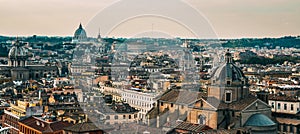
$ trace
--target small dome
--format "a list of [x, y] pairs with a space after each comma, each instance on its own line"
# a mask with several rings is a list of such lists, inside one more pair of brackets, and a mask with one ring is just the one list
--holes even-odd
[[277, 125], [274, 122], [265, 115], [260, 113], [256, 113], [258, 114], [255, 114], [250, 117], [249, 117], [244, 126], [250, 126], [261, 127], [272, 126]]
[[18, 41], [16, 41], [13, 45], [13, 46], [10, 50], [8, 56], [10, 59], [16, 58], [20, 58], [28, 56], [27, 55], [26, 49], [21, 45], [23, 44]]
[[81, 41], [79, 40], [83, 40], [87, 39], [86, 31], [84, 30], [81, 24], [80, 24], [78, 29], [75, 31], [74, 35], [74, 39], [78, 40]]

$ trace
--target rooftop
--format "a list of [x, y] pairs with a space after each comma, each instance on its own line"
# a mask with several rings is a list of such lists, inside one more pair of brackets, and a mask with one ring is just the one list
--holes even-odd
[[63, 128], [71, 126], [72, 124], [65, 122], [61, 121], [51, 122], [47, 122], [39, 118], [32, 116], [29, 117], [21, 120], [20, 119], [20, 123], [32, 128], [39, 131], [43, 133], [56, 132], [62, 130], [63, 130]]

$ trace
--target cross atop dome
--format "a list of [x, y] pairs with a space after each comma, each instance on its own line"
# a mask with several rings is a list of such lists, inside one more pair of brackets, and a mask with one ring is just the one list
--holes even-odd
[[79, 29], [83, 29], [82, 26], [82, 24], [80, 22]]
[[82, 24], [80, 22], [79, 28], [75, 31], [74, 36], [72, 40], [73, 43], [83, 42], [87, 41], [87, 37], [86, 32], [83, 28]]

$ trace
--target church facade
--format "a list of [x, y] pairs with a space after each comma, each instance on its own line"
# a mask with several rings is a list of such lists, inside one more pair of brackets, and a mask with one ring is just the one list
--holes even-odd
[[157, 106], [148, 113], [148, 121], [150, 125], [164, 128], [173, 122], [180, 120], [187, 123], [195, 125], [206, 126], [215, 130], [239, 130], [237, 129], [249, 130], [254, 134], [271, 133], [277, 134], [277, 124], [272, 120], [271, 113], [271, 107], [267, 104], [249, 93], [247, 79], [244, 75], [241, 69], [234, 64], [230, 53], [226, 51], [225, 58], [225, 62], [213, 71], [208, 88], [207, 93], [204, 93], [192, 91], [179, 90], [173, 89], [162, 95], [162, 97], [157, 101]]
[[23, 43], [17, 40], [13, 45], [8, 54], [8, 63], [9, 64], [0, 66], [0, 75], [6, 76], [7, 77], [11, 77], [12, 80], [19, 80], [24, 81], [32, 79], [38, 80], [37, 79], [48, 77], [50, 76], [54, 77], [57, 77], [59, 73], [59, 70], [57, 66], [48, 64], [44, 65], [29, 65], [28, 62], [28, 58], [27, 51], [23, 45]]

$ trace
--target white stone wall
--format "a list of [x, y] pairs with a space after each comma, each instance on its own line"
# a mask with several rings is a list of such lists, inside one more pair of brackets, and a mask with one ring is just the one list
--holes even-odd
[[[272, 108], [272, 110], [271, 108], [272, 112], [283, 113], [292, 114], [296, 114], [300, 109], [300, 102], [283, 101], [270, 100], [269, 99], [269, 104]], [[292, 107], [293, 104], [293, 109], [291, 109]], [[286, 108], [285, 110], [285, 106], [286, 104]], [[279, 106], [280, 104], [280, 108]]]
[[155, 97], [158, 95], [155, 93], [147, 93], [139, 92], [131, 90], [130, 90], [124, 89], [121, 94], [122, 98], [122, 100], [126, 102], [131, 106], [139, 110], [140, 110], [138, 117], [138, 118], [144, 120], [142, 121], [146, 121], [146, 116], [147, 112], [153, 108], [153, 105], [156, 101]]

